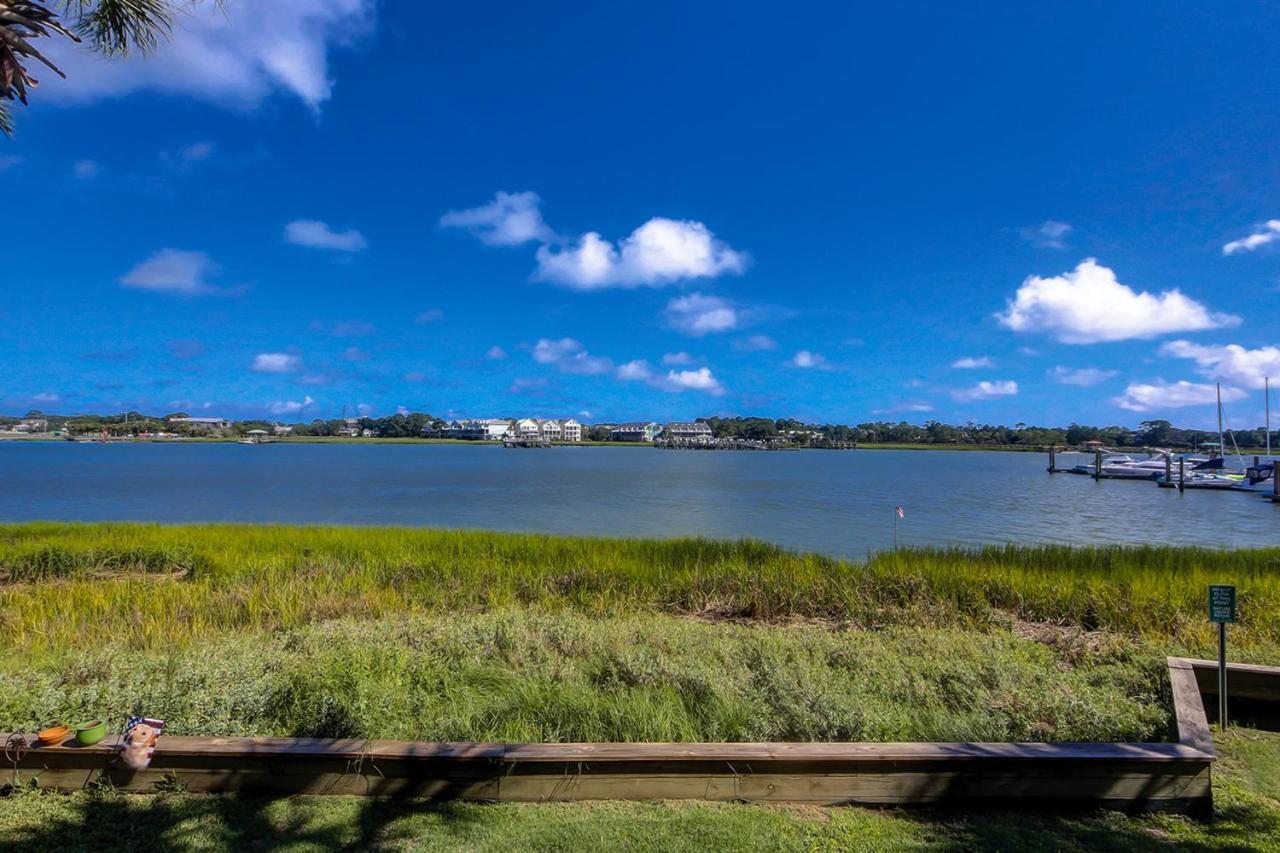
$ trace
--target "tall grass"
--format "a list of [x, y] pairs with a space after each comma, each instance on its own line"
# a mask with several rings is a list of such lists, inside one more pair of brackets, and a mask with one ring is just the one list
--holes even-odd
[[471, 612], [528, 604], [600, 615], [644, 610], [764, 621], [813, 618], [866, 627], [911, 624], [981, 627], [1014, 619], [1058, 623], [1149, 638], [1189, 650], [1209, 648], [1213, 634], [1203, 616], [1208, 583], [1236, 583], [1240, 589], [1241, 622], [1233, 631], [1238, 648], [1280, 647], [1280, 548], [1228, 551], [1160, 547], [1083, 549], [1052, 547], [951, 550], [912, 549], [878, 555], [862, 565], [749, 541], [591, 539], [521, 534], [407, 529], [218, 525], [164, 526], [133, 524], [25, 524], [0, 527], [0, 647], [70, 649], [111, 637], [148, 649], [238, 631], [286, 629], [332, 618]]
[[310, 736], [485, 741], [827, 741], [977, 740], [1102, 741], [1159, 739], [1169, 731], [1161, 661], [1129, 639], [1057, 649], [1003, 632], [987, 635], [961, 629], [892, 628], [879, 631], [830, 631], [766, 625], [717, 625], [665, 615], [590, 617], [573, 611], [548, 612], [528, 607], [482, 614], [335, 620], [267, 635], [235, 635], [177, 649], [140, 651], [118, 641], [57, 656], [0, 661], [0, 730], [31, 730], [55, 720], [106, 719], [115, 727], [134, 711], [165, 718], [173, 734]]

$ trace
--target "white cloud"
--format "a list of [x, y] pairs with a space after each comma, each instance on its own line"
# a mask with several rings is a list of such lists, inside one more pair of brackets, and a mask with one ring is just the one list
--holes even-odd
[[1266, 222], [1255, 232], [1243, 238], [1229, 242], [1223, 246], [1222, 251], [1223, 255], [1231, 255], [1246, 252], [1251, 252], [1263, 246], [1280, 239], [1280, 220], [1273, 219]]
[[993, 381], [982, 381], [969, 388], [952, 390], [951, 397], [960, 402], [968, 402], [993, 399], [1016, 395], [1019, 390], [1017, 382], [1010, 380], [997, 380]]
[[1073, 231], [1072, 226], [1067, 223], [1051, 220], [1047, 220], [1039, 225], [1022, 227], [1018, 231], [1023, 238], [1038, 248], [1066, 249], [1066, 238]]
[[993, 366], [992, 358], [985, 356], [980, 357], [963, 357], [951, 363], [951, 367], [957, 369], [969, 369], [988, 368]]
[[208, 283], [207, 278], [217, 272], [218, 268], [203, 252], [167, 248], [156, 252], [147, 259], [135, 266], [118, 281], [124, 287], [149, 291], [192, 296], [227, 292]]
[[593, 290], [613, 287], [660, 286], [684, 279], [704, 278], [743, 273], [748, 261], [746, 255], [733, 249], [719, 239], [701, 222], [654, 217], [636, 229], [616, 246], [596, 232], [587, 232], [574, 245], [558, 250], [548, 245], [541, 246], [537, 253], [538, 266], [533, 278], [583, 290]]
[[617, 377], [622, 380], [627, 381], [649, 381], [653, 379], [654, 375], [652, 369], [647, 361], [642, 359], [638, 359], [620, 365], [617, 370]]
[[61, 397], [59, 394], [50, 392], [43, 392], [33, 395], [31, 399], [35, 402], [40, 403], [55, 403], [60, 401]]
[[276, 353], [263, 353], [256, 355], [251, 365], [251, 369], [258, 372], [279, 373], [291, 372], [301, 368], [301, 357], [292, 354], [275, 352]]
[[1159, 349], [1161, 355], [1192, 359], [1196, 362], [1200, 373], [1210, 378], [1240, 386], [1257, 389], [1263, 388], [1267, 377], [1280, 377], [1280, 347], [1266, 346], [1251, 350], [1237, 344], [1205, 346], [1182, 340], [1167, 343]]
[[[1217, 388], [1214, 384], [1194, 383], [1183, 380], [1170, 384], [1159, 380], [1155, 384], [1133, 383], [1127, 386], [1123, 395], [1113, 398], [1113, 403], [1124, 409], [1137, 412], [1200, 405], [1216, 404]], [[1221, 389], [1223, 402], [1238, 400], [1245, 396], [1245, 391], [1228, 386]]]
[[1044, 332], [1065, 343], [1084, 344], [1153, 337], [1174, 332], [1202, 330], [1238, 325], [1239, 317], [1210, 312], [1202, 305], [1174, 289], [1155, 295], [1144, 291], [1140, 293], [1117, 281], [1114, 271], [1087, 258], [1072, 271], [1050, 278], [1028, 277], [997, 318], [1001, 324], [1017, 332]]
[[1097, 368], [1070, 368], [1063, 366], [1058, 366], [1048, 373], [1058, 383], [1084, 387], [1094, 386], [1117, 375], [1117, 370], [1105, 370]]
[[813, 368], [826, 369], [830, 367], [825, 357], [820, 354], [807, 350], [800, 350], [791, 359], [790, 364], [795, 367], [807, 369]]
[[468, 230], [485, 244], [493, 246], [517, 246], [531, 241], [546, 242], [554, 239], [555, 235], [543, 219], [539, 207], [541, 198], [533, 192], [510, 193], [499, 191], [492, 202], [480, 207], [457, 211], [450, 211], [441, 217], [440, 224], [446, 227], [460, 227]]
[[663, 356], [662, 361], [663, 365], [688, 365], [693, 363], [694, 359], [688, 352], [680, 351], [681, 352], [668, 353]]
[[507, 353], [501, 346], [495, 345], [487, 349], [486, 356], [487, 358], [493, 360], [501, 360], [507, 358]]
[[759, 334], [744, 338], [736, 339], [733, 343], [734, 349], [743, 352], [771, 351], [777, 349], [778, 345], [769, 335]]
[[371, 30], [376, 3], [372, 0], [256, 0], [251, 4], [202, 3], [185, 6], [174, 22], [172, 37], [163, 41], [152, 55], [105, 58], [61, 40], [50, 46], [50, 56], [68, 75], [66, 82], [51, 74], [42, 80], [41, 95], [65, 103], [86, 102], [145, 90], [183, 95], [237, 107], [254, 106], [277, 91], [291, 93], [314, 110], [330, 97], [333, 85], [328, 65], [328, 50], [334, 46], [347, 46]]
[[706, 334], [731, 330], [738, 327], [742, 320], [740, 312], [729, 301], [722, 298], [698, 293], [694, 293], [669, 300], [665, 311], [668, 324], [678, 331], [691, 336], [700, 336]]
[[672, 391], [695, 390], [717, 395], [724, 393], [723, 387], [708, 367], [702, 367], [694, 370], [669, 371], [663, 381], [665, 387]]
[[612, 370], [612, 363], [609, 359], [590, 355], [579, 341], [568, 337], [556, 340], [540, 339], [535, 345], [532, 352], [534, 360], [541, 364], [550, 364], [567, 373], [590, 375], [604, 373]]
[[77, 160], [73, 165], [73, 173], [76, 178], [82, 180], [87, 180], [96, 177], [100, 170], [99, 166], [95, 161], [87, 159]]
[[680, 392], [688, 390], [694, 390], [715, 395], [722, 395], [725, 389], [709, 368], [705, 367], [683, 370], [669, 370], [665, 375], [655, 372], [646, 360], [637, 359], [618, 366], [616, 373], [617, 378], [624, 381], [642, 381], [654, 387], [670, 392]]
[[338, 232], [331, 229], [329, 225], [322, 221], [301, 219], [289, 223], [285, 226], [284, 235], [286, 242], [311, 248], [324, 249], [345, 252], [355, 252], [367, 248], [367, 241], [361, 233], [354, 229]]
[[313, 398], [308, 395], [301, 401], [275, 401], [270, 403], [267, 408], [270, 413], [275, 415], [294, 414], [298, 414], [306, 407], [314, 403]]

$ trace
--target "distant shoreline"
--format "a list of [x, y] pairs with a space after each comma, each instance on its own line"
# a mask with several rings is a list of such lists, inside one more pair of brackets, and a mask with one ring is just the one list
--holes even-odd
[[[495, 441], [407, 437], [379, 438], [314, 436], [272, 438], [267, 443], [298, 444], [427, 445], [438, 445], [500, 447], [502, 442]], [[855, 450], [966, 451], [986, 451], [1036, 453], [1046, 453], [1048, 448], [1011, 445], [888, 443], [860, 443]], [[113, 439], [108, 443], [192, 444], [237, 443], [242, 439], [237, 437], [184, 437], [180, 438], [163, 438]], [[584, 441], [575, 442], [553, 442], [553, 447], [604, 447], [653, 448], [652, 444], [645, 442]], [[0, 442], [48, 443], [66, 441], [60, 437], [37, 435], [0, 435]], [[832, 450], [828, 448], [796, 446], [795, 450]], [[96, 443], [97, 439], [85, 439], [83, 443]]]

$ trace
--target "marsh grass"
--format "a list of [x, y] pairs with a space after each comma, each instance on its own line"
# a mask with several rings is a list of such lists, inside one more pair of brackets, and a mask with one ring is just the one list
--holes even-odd
[[1227, 551], [1185, 548], [1002, 547], [973, 550], [912, 549], [876, 555], [864, 564], [793, 552], [757, 541], [595, 539], [507, 533], [410, 529], [228, 525], [60, 524], [0, 525], [0, 644], [20, 649], [64, 649], [117, 639], [145, 648], [179, 645], [229, 632], [286, 629], [334, 618], [473, 612], [528, 605], [602, 615], [645, 611], [764, 622], [811, 619], [868, 628], [905, 624], [986, 628], [1013, 620], [1048, 622], [1159, 640], [1173, 650], [1203, 653], [1212, 646], [1212, 631], [1204, 617], [1206, 585], [1234, 582], [1240, 589], [1241, 623], [1232, 629], [1236, 649], [1280, 649], [1280, 548]]
[[34, 730], [49, 721], [101, 717], [116, 724], [135, 711], [164, 717], [172, 734], [306, 736], [471, 741], [1008, 741], [1125, 741], [1163, 739], [1169, 734], [1161, 659], [1129, 640], [1080, 646], [1070, 653], [1000, 631], [981, 634], [960, 629], [893, 628], [877, 631], [834, 631], [795, 626], [727, 625], [654, 614], [606, 618], [524, 608], [481, 614], [337, 620], [265, 635], [237, 635], [176, 649], [142, 652], [120, 642], [34, 661], [21, 657], [0, 664], [0, 730]]

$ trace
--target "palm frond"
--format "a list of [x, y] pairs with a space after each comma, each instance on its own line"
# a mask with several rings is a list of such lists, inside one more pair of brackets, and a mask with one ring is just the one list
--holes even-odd
[[75, 29], [94, 49], [107, 55], [122, 55], [135, 51], [145, 54], [154, 51], [162, 40], [171, 34], [172, 18], [175, 8], [171, 0], [66, 0], [66, 6], [76, 20]]
[[12, 117], [7, 105], [4, 100], [0, 100], [0, 134], [12, 137], [14, 130], [14, 125]]

